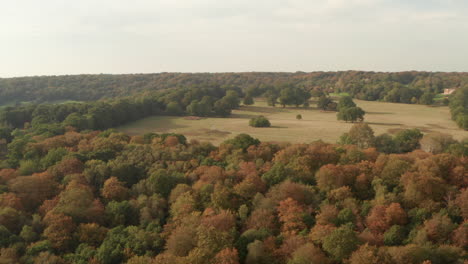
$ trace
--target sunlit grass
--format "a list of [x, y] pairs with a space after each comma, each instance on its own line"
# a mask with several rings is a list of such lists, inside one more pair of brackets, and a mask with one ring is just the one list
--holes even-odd
[[[190, 139], [197, 139], [203, 141], [210, 141], [217, 144], [240, 133], [247, 133], [263, 141], [309, 142], [320, 139], [329, 142], [336, 142], [342, 134], [349, 130], [352, 124], [336, 120], [336, 112], [324, 112], [316, 109], [313, 101], [310, 109], [295, 108], [269, 107], [262, 99], [257, 99], [253, 106], [243, 106], [239, 109], [233, 111], [231, 118], [202, 118], [198, 120], [190, 120], [183, 117], [157, 116], [147, 118], [116, 128], [131, 135], [143, 134], [149, 132], [171, 132], [184, 134]], [[355, 100], [356, 104], [367, 112], [365, 119], [377, 134], [386, 133], [395, 133], [402, 129], [411, 128], [418, 128], [424, 132], [436, 131], [453, 135], [457, 140], [468, 136], [468, 132], [459, 129], [450, 118], [448, 107], [433, 107], [429, 106]], [[259, 115], [265, 116], [270, 120], [272, 127], [268, 128], [255, 128], [248, 125], [249, 119]], [[302, 114], [302, 120], [295, 119], [297, 114]]]

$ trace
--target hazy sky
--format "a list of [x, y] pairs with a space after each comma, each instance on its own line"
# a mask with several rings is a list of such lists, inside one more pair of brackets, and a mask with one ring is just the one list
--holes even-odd
[[468, 71], [468, 0], [222, 0], [0, 0], [0, 77], [32, 75], [48, 75], [90, 73], [130, 73], [174, 71], [181, 72], [272, 71], [361, 70], [390, 71], [415, 70], [446, 71]]

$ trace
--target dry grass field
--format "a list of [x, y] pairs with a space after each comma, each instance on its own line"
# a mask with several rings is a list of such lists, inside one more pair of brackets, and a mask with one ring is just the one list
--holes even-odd
[[[239, 109], [234, 111], [230, 118], [196, 118], [161, 116], [150, 117], [116, 128], [120, 131], [133, 135], [143, 134], [149, 132], [163, 133], [170, 132], [183, 134], [189, 139], [197, 139], [201, 141], [208, 141], [217, 144], [240, 133], [246, 133], [263, 141], [309, 142], [320, 139], [324, 141], [333, 143], [337, 141], [341, 135], [349, 130], [352, 124], [336, 120], [336, 112], [323, 112], [316, 109], [270, 107], [263, 101], [258, 98], [254, 106], [243, 106]], [[451, 119], [448, 107], [432, 107], [428, 106], [354, 100], [358, 106], [366, 111], [365, 121], [374, 129], [376, 135], [383, 133], [393, 134], [402, 129], [411, 128], [417, 128], [425, 133], [435, 131], [450, 134], [457, 139], [468, 137], [468, 132], [459, 129]], [[249, 118], [264, 114], [270, 121], [273, 127], [267, 128], [253, 128], [248, 125]], [[302, 120], [296, 120], [296, 114], [302, 114]], [[312, 101], [311, 106], [316, 106]]]

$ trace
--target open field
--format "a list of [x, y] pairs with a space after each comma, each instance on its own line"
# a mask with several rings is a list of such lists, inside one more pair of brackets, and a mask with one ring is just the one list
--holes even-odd
[[[336, 120], [336, 112], [322, 112], [316, 109], [270, 107], [263, 101], [257, 99], [255, 106], [243, 106], [239, 109], [234, 111], [230, 118], [202, 118], [198, 120], [191, 120], [185, 117], [156, 116], [147, 118], [116, 128], [120, 131], [133, 135], [143, 134], [149, 132], [154, 132], [158, 133], [171, 132], [184, 134], [188, 139], [197, 139], [203, 141], [208, 141], [217, 144], [240, 133], [247, 133], [263, 141], [309, 142], [320, 139], [329, 142], [336, 142], [341, 135], [349, 130], [352, 124]], [[468, 132], [459, 129], [451, 119], [448, 107], [434, 107], [419, 105], [402, 104], [353, 100], [367, 112], [365, 119], [375, 131], [376, 135], [383, 133], [395, 133], [402, 129], [411, 128], [418, 128], [425, 133], [435, 131], [453, 135], [457, 140], [468, 136]], [[259, 115], [265, 115], [270, 121], [273, 127], [267, 128], [253, 128], [248, 125], [248, 119]], [[301, 114], [303, 119], [295, 120], [296, 114]], [[312, 101], [311, 105], [316, 106]]]

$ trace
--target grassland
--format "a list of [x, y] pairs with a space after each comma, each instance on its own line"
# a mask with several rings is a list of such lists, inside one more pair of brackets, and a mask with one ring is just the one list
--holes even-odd
[[[116, 128], [120, 131], [133, 135], [143, 134], [149, 132], [154, 132], [158, 133], [171, 132], [184, 134], [188, 139], [196, 139], [202, 141], [208, 141], [217, 144], [240, 133], [247, 133], [263, 141], [309, 142], [320, 139], [329, 142], [336, 142], [341, 135], [349, 130], [352, 124], [336, 120], [336, 112], [323, 112], [315, 109], [268, 107], [264, 101], [257, 99], [254, 106], [243, 106], [239, 109], [234, 111], [230, 118], [203, 118], [196, 120], [184, 117], [157, 116], [144, 119]], [[434, 107], [419, 105], [401, 104], [355, 100], [356, 104], [367, 112], [365, 119], [374, 130], [376, 134], [387, 133], [393, 134], [403, 129], [410, 128], [417, 128], [426, 133], [431, 132], [440, 132], [453, 135], [457, 140], [468, 136], [468, 132], [459, 129], [454, 122], [450, 120], [450, 115], [448, 107]], [[248, 119], [260, 115], [266, 116], [273, 125], [269, 128], [253, 128], [248, 125]], [[302, 120], [296, 120], [296, 114], [302, 114]], [[316, 106], [312, 101], [311, 105]]]

